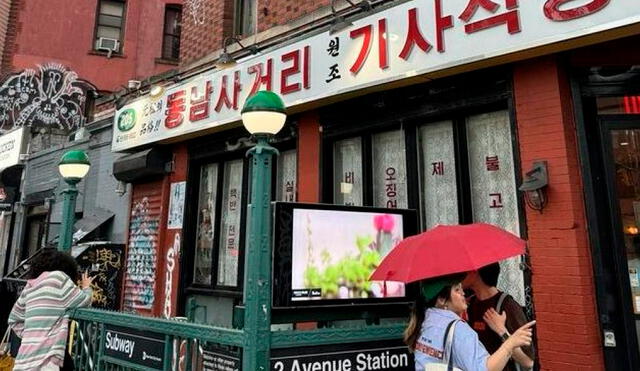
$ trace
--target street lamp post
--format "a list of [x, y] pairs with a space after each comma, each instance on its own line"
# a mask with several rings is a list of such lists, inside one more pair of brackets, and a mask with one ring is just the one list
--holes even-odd
[[278, 154], [277, 149], [269, 145], [269, 138], [281, 130], [286, 120], [285, 105], [278, 95], [269, 91], [259, 91], [247, 100], [242, 110], [242, 120], [245, 127], [255, 138], [258, 144], [246, 153], [252, 156], [252, 177], [251, 200], [249, 207], [249, 237], [245, 256], [244, 299], [245, 308], [244, 315], [244, 325], [245, 341], [243, 349], [243, 370], [265, 371], [270, 369], [271, 313], [271, 196], [271, 178], [273, 157]]
[[65, 153], [58, 164], [59, 171], [64, 180], [68, 184], [68, 188], [62, 191], [63, 197], [63, 206], [61, 224], [61, 228], [58, 243], [58, 250], [67, 252], [71, 251], [73, 232], [73, 227], [75, 220], [75, 205], [78, 192], [76, 184], [81, 181], [88, 172], [90, 168], [90, 163], [87, 155], [84, 151], [76, 150], [72, 150]]

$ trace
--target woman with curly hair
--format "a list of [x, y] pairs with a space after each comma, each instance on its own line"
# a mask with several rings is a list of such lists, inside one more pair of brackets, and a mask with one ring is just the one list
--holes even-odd
[[89, 306], [91, 302], [92, 292], [91, 287], [92, 279], [86, 273], [82, 273], [81, 290], [75, 283], [78, 278], [78, 266], [74, 258], [68, 254], [47, 247], [35, 258], [30, 268], [30, 278], [10, 313], [8, 324], [17, 335], [23, 339], [16, 358], [14, 371], [31, 370], [56, 371], [61, 369], [64, 364], [68, 334], [68, 316], [65, 311], [73, 308]]

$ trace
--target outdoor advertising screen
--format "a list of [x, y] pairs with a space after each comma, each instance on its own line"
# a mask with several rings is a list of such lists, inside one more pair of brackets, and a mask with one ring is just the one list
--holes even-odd
[[280, 307], [351, 304], [357, 303], [406, 301], [407, 289], [403, 283], [388, 281], [369, 281], [369, 277], [382, 260], [403, 238], [416, 233], [416, 214], [414, 210], [390, 209], [314, 204], [276, 203], [275, 211], [274, 292], [274, 307]]

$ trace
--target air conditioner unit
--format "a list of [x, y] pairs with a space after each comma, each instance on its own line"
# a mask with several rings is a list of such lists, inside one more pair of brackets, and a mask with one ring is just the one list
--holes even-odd
[[110, 58], [112, 53], [114, 52], [118, 52], [119, 50], [120, 45], [120, 41], [116, 39], [102, 37], [98, 37], [96, 49], [99, 50], [107, 51], [108, 52], [108, 56], [106, 57]]

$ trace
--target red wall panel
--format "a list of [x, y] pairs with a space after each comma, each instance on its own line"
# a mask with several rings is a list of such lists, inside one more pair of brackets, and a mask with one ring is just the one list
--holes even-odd
[[526, 173], [534, 160], [547, 160], [550, 183], [548, 190], [548, 204], [543, 213], [526, 208], [528, 239], [533, 274], [532, 283], [535, 306], [538, 347], [541, 370], [603, 370], [604, 366], [596, 307], [595, 289], [583, 198], [583, 189], [578, 163], [577, 141], [572, 113], [572, 102], [567, 78], [561, 72], [554, 57], [548, 57], [519, 63], [514, 70], [514, 89], [518, 135], [521, 157], [521, 167]]

